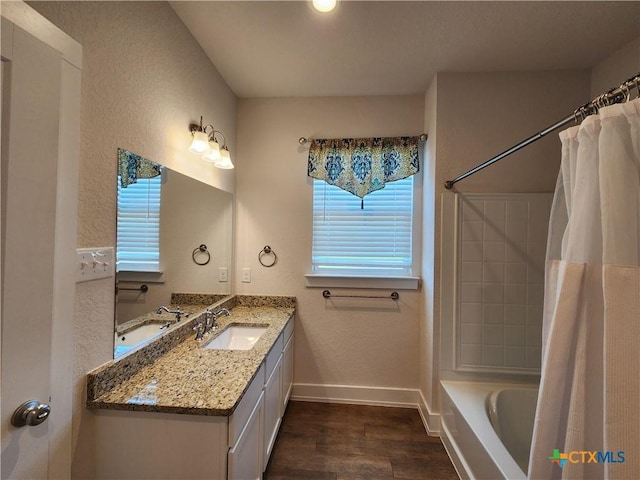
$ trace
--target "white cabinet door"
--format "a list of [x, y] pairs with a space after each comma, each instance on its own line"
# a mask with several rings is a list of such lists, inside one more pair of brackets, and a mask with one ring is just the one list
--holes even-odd
[[292, 334], [289, 339], [289, 340], [284, 348], [282, 356], [282, 367], [281, 365], [282, 373], [282, 390], [281, 399], [282, 403], [281, 410], [281, 415], [284, 415], [285, 410], [291, 394], [293, 382], [294, 351], [294, 335]]
[[270, 454], [276, 439], [281, 419], [281, 369], [282, 361], [280, 357], [270, 377], [267, 381], [264, 388], [265, 404], [264, 455], [264, 461], [263, 470], [265, 470], [269, 459]]
[[264, 404], [264, 394], [261, 393], [256, 405], [249, 418], [236, 444], [230, 450], [228, 454], [228, 480], [258, 480], [262, 478], [263, 464], [263, 426]]

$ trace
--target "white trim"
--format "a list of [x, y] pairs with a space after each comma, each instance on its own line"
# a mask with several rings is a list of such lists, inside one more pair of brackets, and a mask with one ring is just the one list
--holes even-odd
[[307, 384], [295, 383], [293, 388], [291, 400], [298, 401], [351, 404], [396, 407], [413, 408], [418, 408], [420, 401], [420, 390], [382, 387], [339, 385]]
[[456, 337], [456, 318], [457, 290], [456, 286], [459, 255], [456, 251], [456, 243], [458, 236], [457, 230], [459, 223], [458, 193], [453, 192], [446, 192], [441, 195], [441, 231], [440, 274], [440, 320], [441, 330], [440, 334], [442, 354], [440, 360], [440, 371], [455, 371], [455, 360], [457, 356]]
[[305, 274], [306, 283], [306, 287], [311, 288], [324, 288], [329, 287], [342, 288], [389, 289], [389, 288], [407, 290], [419, 290], [421, 282], [420, 277], [377, 277], [355, 276], [334, 276], [315, 274]]
[[420, 401], [418, 408], [419, 412], [428, 435], [433, 436], [440, 436], [441, 432], [441, 418], [439, 413], [434, 413], [429, 406], [424, 396], [422, 391], [418, 391], [420, 397]]
[[51, 383], [52, 409], [55, 401], [57, 415], [51, 419], [49, 461], [49, 474], [51, 478], [67, 478], [71, 473], [72, 456], [73, 380], [71, 373], [73, 369], [73, 335], [76, 288], [75, 273], [79, 172], [80, 126], [80, 107], [81, 71], [67, 62], [62, 62], [57, 189], [55, 235], [54, 280], [54, 291], [52, 321], [51, 362]]
[[127, 271], [123, 271], [117, 272], [116, 277], [117, 281], [128, 282], [136, 282], [159, 283], [165, 283], [164, 273], [163, 271], [155, 272], [143, 272]]
[[60, 52], [65, 60], [80, 70], [82, 69], [82, 46], [43, 16], [22, 1], [3, 1], [1, 4], [1, 15], [39, 40]]

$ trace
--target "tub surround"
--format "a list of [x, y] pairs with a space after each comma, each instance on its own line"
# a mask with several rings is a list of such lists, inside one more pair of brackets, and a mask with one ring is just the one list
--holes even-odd
[[[249, 296], [236, 296], [217, 304], [215, 308], [229, 308], [231, 316], [218, 318], [219, 330], [208, 333], [201, 341], [196, 341], [193, 327], [204, 312], [204, 308], [181, 325], [173, 328], [147, 345], [127, 355], [105, 364], [89, 373], [87, 379], [87, 404], [88, 408], [222, 416], [230, 416], [280, 334], [292, 319], [295, 308], [295, 297]], [[267, 325], [267, 330], [252, 349], [244, 351], [228, 350], [207, 350], [201, 347], [221, 332], [228, 324]]]

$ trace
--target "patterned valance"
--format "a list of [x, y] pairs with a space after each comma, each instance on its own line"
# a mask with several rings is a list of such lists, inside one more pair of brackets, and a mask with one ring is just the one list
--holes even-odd
[[156, 163], [129, 151], [118, 148], [118, 170], [121, 180], [121, 187], [125, 189], [128, 185], [136, 183], [138, 178], [152, 178], [160, 175], [162, 166]]
[[403, 179], [419, 172], [418, 144], [419, 137], [392, 137], [329, 139], [316, 139], [311, 141], [308, 162], [308, 176], [325, 181], [361, 198], [374, 191], [382, 189], [387, 182]]

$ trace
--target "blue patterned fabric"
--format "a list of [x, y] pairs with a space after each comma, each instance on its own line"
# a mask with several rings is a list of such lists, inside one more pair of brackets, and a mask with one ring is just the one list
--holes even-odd
[[125, 189], [128, 185], [136, 183], [138, 178], [152, 178], [161, 174], [161, 165], [126, 150], [118, 148], [118, 171], [120, 178], [121, 187]]
[[362, 198], [369, 193], [383, 188], [387, 182], [399, 180], [418, 173], [420, 169], [418, 151], [419, 137], [374, 137], [376, 138], [316, 139], [311, 141], [308, 160], [308, 176], [325, 181], [357, 196]]

